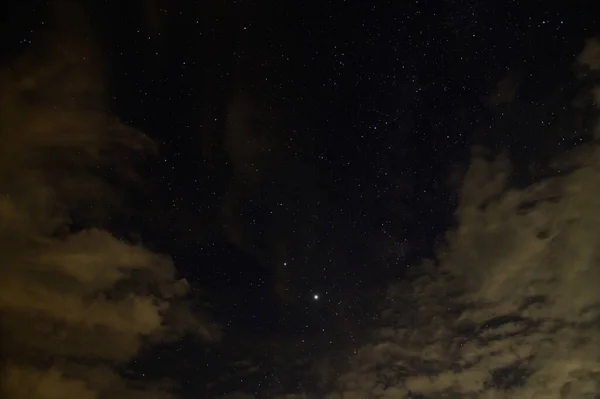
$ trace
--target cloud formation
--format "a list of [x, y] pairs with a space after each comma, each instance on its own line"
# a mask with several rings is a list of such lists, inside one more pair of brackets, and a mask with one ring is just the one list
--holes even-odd
[[[600, 282], [598, 242], [600, 238], [600, 208], [597, 199], [600, 194], [600, 154], [597, 143], [600, 126], [597, 122], [593, 141], [574, 150], [553, 165], [555, 175], [522, 189], [511, 188], [511, 165], [506, 156], [489, 161], [482, 150], [474, 151], [472, 163], [464, 179], [457, 211], [458, 228], [447, 235], [447, 245], [438, 252], [439, 267], [423, 267], [414, 281], [393, 285], [388, 292], [389, 308], [382, 314], [386, 326], [378, 331], [375, 342], [360, 349], [352, 362], [351, 371], [340, 377], [328, 398], [474, 397], [479, 398], [589, 398], [599, 395], [600, 355], [600, 291], [596, 288]], [[597, 69], [597, 40], [590, 40], [577, 61], [593, 70]]]
[[68, 398], [171, 398], [172, 386], [140, 384], [123, 378], [119, 372], [146, 344], [166, 339], [183, 332], [194, 332], [208, 340], [215, 338], [213, 326], [179, 305], [188, 288], [186, 281], [178, 279], [171, 258], [150, 251], [141, 245], [125, 242], [102, 229], [94, 228], [73, 230], [69, 223], [74, 215], [81, 220], [93, 220], [109, 211], [109, 206], [118, 196], [104, 178], [107, 174], [128, 179], [135, 178], [131, 162], [137, 155], [153, 151], [153, 144], [146, 136], [124, 125], [107, 111], [101, 65], [93, 46], [80, 34], [66, 41], [59, 35], [0, 72], [0, 317], [1, 397], [9, 399]]
[[[438, 250], [436, 262], [424, 261], [411, 280], [392, 285], [388, 292], [388, 302], [372, 341], [358, 349], [344, 372], [338, 373], [329, 390], [315, 396], [329, 399], [396, 398], [592, 398], [600, 396], [600, 292], [597, 288], [600, 283], [600, 205], [597, 199], [600, 195], [600, 125], [597, 121], [589, 143], [577, 146], [554, 163], [551, 175], [524, 188], [515, 188], [512, 183], [513, 169], [509, 157], [502, 155], [490, 160], [484, 149], [476, 149], [460, 190], [460, 202], [456, 211], [458, 227], [447, 234], [446, 245]], [[577, 61], [592, 72], [600, 68], [597, 58], [598, 40], [590, 40]], [[313, 397], [303, 394], [281, 396], [291, 398]]]

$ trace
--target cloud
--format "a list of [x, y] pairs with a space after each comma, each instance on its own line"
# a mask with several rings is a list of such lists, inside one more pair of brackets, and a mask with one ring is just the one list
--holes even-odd
[[[460, 201], [456, 211], [457, 227], [447, 234], [446, 245], [438, 250], [436, 262], [425, 261], [409, 280], [394, 284], [388, 289], [387, 304], [371, 342], [357, 349], [345, 371], [340, 373], [329, 392], [321, 396], [328, 399], [436, 397], [513, 398], [590, 398], [600, 396], [600, 292], [597, 288], [600, 283], [600, 203], [600, 153], [598, 145], [600, 121], [596, 121], [596, 130], [588, 132], [594, 139], [587, 144], [580, 145], [554, 162], [552, 174], [524, 188], [515, 188], [512, 182], [513, 168], [508, 157], [502, 154], [492, 159], [481, 149], [476, 149], [460, 190]], [[590, 40], [579, 58], [580, 63], [595, 65], [597, 40]]]
[[187, 282], [178, 278], [170, 257], [154, 253], [142, 245], [122, 241], [105, 230], [94, 228], [72, 231], [70, 220], [74, 216], [86, 221], [89, 214], [104, 215], [118, 195], [105, 178], [106, 174], [130, 180], [136, 178], [131, 160], [154, 151], [153, 144], [146, 136], [124, 125], [108, 112], [100, 61], [92, 44], [77, 35], [68, 40], [58, 34], [51, 40], [0, 72], [0, 253], [0, 330], [2, 366], [2, 398], [170, 398], [173, 386], [162, 384], [146, 385], [125, 378], [118, 372], [147, 344], [188, 332], [197, 333], [208, 341], [215, 337], [215, 327], [186, 308], [180, 298], [188, 292]]
[[228, 109], [223, 141], [223, 149], [227, 154], [231, 163], [232, 173], [231, 185], [224, 198], [222, 205], [223, 227], [228, 238], [236, 245], [247, 250], [252, 246], [248, 244], [255, 233], [249, 229], [250, 222], [246, 214], [246, 206], [256, 200], [257, 193], [264, 185], [266, 176], [273, 178], [275, 159], [280, 161], [286, 152], [282, 142], [273, 132], [273, 119], [272, 112], [260, 104], [258, 100], [245, 93], [239, 92], [233, 97]]
[[[438, 252], [438, 266], [424, 264], [413, 281], [394, 284], [388, 292], [389, 305], [382, 315], [385, 327], [378, 330], [374, 342], [361, 348], [351, 362], [350, 370], [337, 380], [335, 389], [327, 398], [379, 397], [384, 398], [449, 396], [454, 397], [503, 398], [573, 398], [594, 397], [600, 394], [600, 337], [597, 332], [600, 327], [600, 253], [597, 248], [600, 237], [600, 158], [597, 122], [594, 142], [580, 146], [553, 164], [554, 175], [520, 190], [511, 186], [512, 167], [508, 157], [501, 155], [491, 161], [481, 149], [476, 150], [460, 191], [460, 203], [456, 212], [458, 227], [447, 234], [447, 245]], [[597, 40], [590, 40], [578, 59], [580, 63], [596, 69]]]
[[[579, 64], [587, 67], [592, 71], [596, 71], [600, 70], [600, 38], [595, 38], [588, 41], [585, 46], [582, 52], [577, 59]], [[600, 108], [600, 85], [596, 85], [591, 89], [591, 93], [594, 103], [595, 107]]]
[[578, 55], [577, 60], [578, 64], [589, 68], [592, 70], [600, 70], [600, 38], [596, 37], [587, 41], [581, 53]]
[[488, 104], [494, 106], [512, 102], [515, 98], [517, 94], [519, 87], [519, 82], [514, 79], [510, 78], [506, 78], [498, 82], [496, 90], [493, 94], [489, 96], [488, 100]]

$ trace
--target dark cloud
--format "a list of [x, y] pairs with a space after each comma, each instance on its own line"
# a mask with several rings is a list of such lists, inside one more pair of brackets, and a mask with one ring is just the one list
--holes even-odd
[[[321, 193], [316, 186], [317, 168], [305, 149], [311, 145], [293, 129], [288, 128], [280, 114], [285, 114], [284, 110], [275, 110], [264, 97], [250, 91], [238, 90], [228, 104], [223, 132], [222, 148], [227, 157], [227, 166], [231, 172], [221, 205], [222, 226], [227, 239], [243, 251], [257, 258], [265, 268], [272, 268], [275, 275], [273, 291], [284, 300], [299, 296], [292, 290], [290, 282], [297, 280], [298, 275], [307, 272], [297, 254], [310, 252], [309, 243], [317, 230], [316, 225], [320, 223], [317, 215], [322, 212]], [[298, 237], [303, 237], [303, 243], [296, 243]]]
[[515, 98], [517, 94], [519, 87], [519, 82], [512, 78], [506, 78], [498, 82], [496, 90], [488, 99], [488, 103], [493, 106], [512, 102]]
[[137, 355], [146, 341], [159, 341], [180, 332], [193, 332], [208, 340], [216, 339], [214, 326], [180, 305], [179, 299], [189, 290], [186, 281], [177, 278], [173, 263], [169, 257], [154, 253], [141, 245], [124, 242], [107, 231], [95, 228], [71, 231], [71, 218], [78, 213], [104, 213], [103, 204], [118, 196], [105, 179], [105, 173], [121, 177], [134, 178], [132, 159], [155, 150], [152, 142], [142, 134], [124, 125], [108, 112], [100, 60], [88, 35], [76, 35], [67, 40], [57, 33], [52, 39], [1, 71], [0, 108], [2, 113], [0, 131], [0, 297], [2, 376], [2, 398], [168, 398], [173, 388], [168, 384], [138, 385], [122, 377], [114, 366], [121, 367]]

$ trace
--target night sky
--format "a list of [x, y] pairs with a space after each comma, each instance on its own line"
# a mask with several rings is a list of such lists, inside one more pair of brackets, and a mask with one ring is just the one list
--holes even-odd
[[[592, 2], [358, 1], [319, 2], [115, 0], [82, 2], [56, 1], [11, 1], [1, 20], [0, 205], [0, 307], [5, 398], [329, 398], [545, 397], [591, 398], [600, 395], [597, 373], [600, 368], [600, 299], [597, 294], [600, 224], [598, 157], [600, 85], [600, 20]], [[543, 334], [559, 335], [552, 356], [567, 354], [551, 363]], [[500, 364], [506, 350], [519, 358]]]

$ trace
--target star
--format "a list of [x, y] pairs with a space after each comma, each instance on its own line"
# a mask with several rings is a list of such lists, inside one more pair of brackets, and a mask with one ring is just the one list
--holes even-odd
[[313, 298], [315, 299], [313, 300], [318, 300], [319, 299], [319, 295], [318, 294], [314, 294]]

